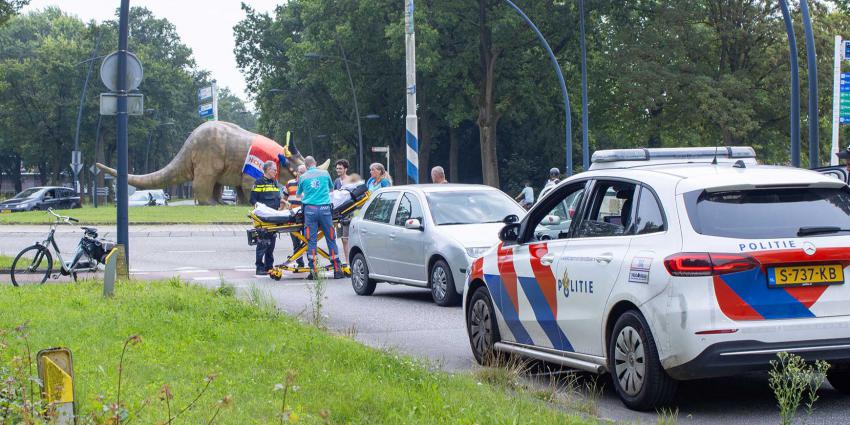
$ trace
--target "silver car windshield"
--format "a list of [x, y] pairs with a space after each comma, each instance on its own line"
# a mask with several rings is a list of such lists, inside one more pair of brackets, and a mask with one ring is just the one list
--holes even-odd
[[436, 192], [427, 193], [426, 196], [433, 220], [436, 225], [457, 225], [502, 222], [507, 215], [516, 215], [521, 217], [526, 212], [504, 193], [494, 190], [481, 190], [479, 191], [458, 191]]

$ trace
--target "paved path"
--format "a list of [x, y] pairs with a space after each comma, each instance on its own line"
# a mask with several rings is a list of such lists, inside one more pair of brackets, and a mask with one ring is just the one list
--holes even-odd
[[[224, 280], [233, 284], [242, 292], [256, 287], [272, 296], [280, 308], [294, 315], [309, 316], [314, 283], [305, 281], [301, 275], [287, 275], [279, 282], [253, 276], [254, 249], [246, 244], [245, 226], [233, 225], [207, 226], [132, 226], [130, 232], [131, 272], [135, 278], [152, 280], [178, 276], [205, 286], [216, 287]], [[357, 340], [374, 347], [389, 348], [427, 359], [435, 366], [451, 371], [463, 371], [475, 367], [470, 353], [461, 310], [457, 308], [442, 308], [433, 304], [427, 291], [408, 287], [380, 284], [372, 297], [359, 297], [352, 291], [349, 280], [330, 280], [327, 284], [323, 310], [328, 327], [337, 331], [355, 333]], [[679, 424], [774, 424], [779, 422], [778, 412], [763, 373], [741, 377], [682, 383], [677, 401], [680, 410]], [[821, 391], [814, 417], [806, 419], [806, 424], [830, 424], [849, 423], [850, 398], [841, 396], [828, 386]], [[12, 255], [43, 237], [47, 228], [43, 226], [0, 226], [0, 254]], [[654, 413], [635, 413], [624, 408], [610, 387], [606, 384], [598, 409], [601, 417], [628, 423], [656, 423], [657, 417]], [[60, 248], [70, 251], [81, 235], [75, 227], [62, 226], [57, 237]], [[278, 241], [277, 255], [281, 258], [290, 250], [287, 238]], [[113, 226], [100, 226], [105, 237], [114, 237]], [[550, 374], [537, 378], [548, 383]]]

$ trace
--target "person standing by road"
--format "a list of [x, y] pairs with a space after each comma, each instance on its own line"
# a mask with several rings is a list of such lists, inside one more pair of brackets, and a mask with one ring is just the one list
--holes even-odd
[[559, 184], [561, 180], [560, 176], [560, 172], [558, 168], [554, 167], [549, 170], [549, 177], [545, 185], [544, 184], [544, 189]]
[[432, 183], [437, 184], [447, 184], [448, 182], [446, 178], [444, 169], [440, 166], [434, 166], [431, 171], [431, 177]]
[[849, 146], [844, 150], [842, 150], [836, 153], [837, 157], [840, 159], [844, 160], [844, 163], [849, 174], [850, 172], [850, 146]]
[[347, 179], [350, 166], [349, 162], [345, 159], [338, 159], [335, 164], [335, 169], [338, 177], [334, 182], [334, 190], [340, 190], [345, 183]]
[[[262, 165], [263, 175], [256, 180], [250, 196], [250, 203], [253, 205], [260, 203], [268, 207], [276, 210], [280, 208], [281, 200], [281, 188], [277, 180], [277, 169], [276, 164], [272, 161], [267, 161]], [[273, 267], [274, 263], [273, 252], [275, 248], [276, 234], [271, 234], [258, 240], [256, 248], [256, 257], [255, 262], [257, 275], [267, 275], [269, 270]]]
[[390, 177], [383, 165], [379, 163], [374, 163], [370, 165], [370, 177], [367, 182], [367, 185], [370, 192], [374, 192], [381, 188], [388, 187], [392, 185]]
[[340, 279], [344, 277], [339, 260], [335, 237], [335, 231], [332, 222], [332, 206], [330, 193], [333, 189], [333, 183], [327, 171], [316, 168], [316, 160], [311, 156], [307, 156], [304, 160], [307, 170], [299, 179], [297, 191], [297, 195], [301, 196], [308, 241], [308, 260], [311, 271], [307, 279], [315, 279], [318, 273], [317, 254], [318, 233], [320, 229], [324, 233], [334, 271], [334, 279]]
[[[348, 244], [349, 240], [350, 217], [347, 217], [340, 219], [339, 237], [342, 242], [343, 248], [343, 256], [345, 259], [346, 264], [349, 264], [348, 252], [349, 246]], [[359, 174], [354, 173], [347, 176], [345, 180], [342, 187], [347, 188], [354, 186], [363, 184], [363, 181]]]
[[524, 183], [524, 187], [522, 190], [514, 199], [518, 201], [525, 209], [529, 209], [533, 205], [534, 201], [534, 195], [533, 190], [531, 187], [530, 181], [526, 180]]

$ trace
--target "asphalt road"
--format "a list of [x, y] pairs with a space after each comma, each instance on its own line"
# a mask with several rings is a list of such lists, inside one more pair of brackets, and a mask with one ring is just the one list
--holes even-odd
[[[355, 335], [356, 339], [370, 346], [398, 351], [425, 359], [434, 367], [450, 371], [466, 371], [475, 367], [470, 353], [461, 310], [457, 308], [441, 308], [432, 303], [428, 292], [420, 289], [380, 284], [372, 297], [359, 297], [352, 291], [349, 280], [331, 280], [327, 283], [322, 311], [326, 327], [336, 331]], [[278, 283], [266, 277], [255, 277], [253, 269], [254, 249], [246, 245], [245, 226], [139, 226], [131, 228], [130, 239], [131, 273], [135, 278], [152, 280], [176, 276], [210, 287], [219, 286], [222, 280], [234, 284], [241, 292], [256, 287], [271, 296], [283, 310], [306, 319], [311, 315], [312, 295], [316, 284], [304, 280], [302, 275], [287, 275]], [[678, 394], [679, 424], [774, 424], [779, 422], [778, 409], [768, 386], [766, 374], [752, 374], [748, 376], [681, 383]], [[812, 417], [804, 419], [806, 424], [831, 424], [850, 423], [850, 397], [844, 397], [825, 384]], [[657, 414], [632, 412], [623, 407], [605, 377], [598, 382], [606, 383], [597, 409], [600, 417], [624, 423], [657, 423]], [[47, 228], [38, 226], [0, 226], [0, 254], [14, 256], [18, 251], [43, 237]], [[57, 237], [60, 248], [71, 252], [81, 234], [71, 227], [64, 227]], [[565, 372], [551, 374], [539, 373], [532, 378], [546, 385], [553, 378], [563, 386], [566, 381]], [[276, 253], [282, 258], [289, 250], [289, 240], [280, 239]], [[103, 236], [114, 237], [114, 229], [102, 227]], [[593, 378], [585, 374], [580, 374], [580, 385]], [[9, 280], [0, 275], [0, 282]]]

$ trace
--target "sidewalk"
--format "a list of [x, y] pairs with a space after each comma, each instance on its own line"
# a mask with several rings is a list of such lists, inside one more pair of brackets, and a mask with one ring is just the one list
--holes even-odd
[[[246, 229], [252, 228], [249, 223], [243, 224], [215, 224], [193, 225], [189, 224], [175, 225], [129, 225], [129, 234], [136, 236], [170, 237], [211, 236], [240, 236], [245, 234]], [[42, 225], [0, 225], [0, 236], [22, 236], [34, 234], [46, 234], [49, 224]], [[101, 236], [105, 236], [116, 233], [116, 225], [111, 224], [107, 225], [98, 225], [88, 226], [97, 228]], [[79, 226], [62, 225], [57, 227], [56, 233], [75, 233], [80, 232]]]

